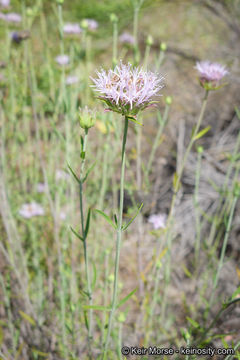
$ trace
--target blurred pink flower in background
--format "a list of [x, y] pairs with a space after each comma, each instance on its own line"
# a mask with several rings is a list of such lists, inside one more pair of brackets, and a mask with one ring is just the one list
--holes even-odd
[[166, 226], [166, 222], [167, 218], [166, 214], [153, 214], [149, 216], [148, 221], [148, 222], [152, 224], [155, 230], [161, 228], [165, 228]]
[[63, 27], [63, 32], [66, 34], [79, 34], [83, 31], [82, 30], [78, 23], [66, 23]]
[[67, 216], [66, 212], [63, 210], [61, 210], [59, 214], [60, 221], [61, 220], [63, 221], [66, 220]]
[[58, 55], [55, 59], [55, 60], [60, 66], [64, 66], [68, 64], [69, 64], [70, 60], [69, 56], [67, 55]]
[[44, 183], [38, 183], [36, 187], [38, 193], [44, 193], [46, 190], [46, 184]]
[[22, 20], [22, 16], [20, 14], [16, 13], [9, 13], [5, 14], [5, 19], [7, 22], [16, 23], [20, 23]]
[[57, 181], [62, 180], [66, 180], [70, 179], [70, 174], [69, 174], [66, 172], [60, 169], [57, 169], [55, 175], [56, 182]]
[[10, 0], [0, 0], [0, 6], [5, 8], [10, 6]]
[[78, 83], [79, 79], [77, 76], [73, 75], [68, 75], [70, 76], [67, 76], [66, 80], [66, 84], [68, 85], [72, 85]]
[[22, 205], [19, 211], [19, 214], [23, 217], [27, 219], [28, 219], [35, 216], [41, 216], [45, 214], [44, 210], [41, 205], [35, 202], [30, 202], [32, 203], [27, 203]]
[[163, 78], [149, 71], [145, 71], [141, 68], [133, 67], [129, 62], [126, 66], [120, 61], [120, 65], [115, 67], [114, 70], [111, 69], [107, 72], [103, 69], [97, 72], [98, 78], [96, 79], [92, 78], [94, 85], [96, 91], [100, 93], [99, 99], [105, 101], [108, 106], [108, 109], [119, 113], [123, 115], [130, 115], [135, 116], [141, 110], [143, 110], [151, 104], [153, 99], [158, 93], [163, 86], [161, 83]]
[[219, 86], [219, 82], [221, 81], [223, 77], [229, 73], [225, 66], [222, 65], [218, 63], [213, 63], [209, 61], [200, 61], [202, 62], [197, 62], [195, 67], [198, 71], [199, 73], [199, 78], [202, 85], [206, 84], [204, 83], [210, 84], [213, 88], [213, 89]]
[[124, 44], [133, 45], [134, 43], [134, 38], [130, 33], [126, 32], [125, 32], [121, 34], [119, 38], [120, 42]]
[[98, 27], [99, 25], [97, 21], [93, 19], [86, 19], [88, 25], [88, 29], [92, 31], [95, 31]]

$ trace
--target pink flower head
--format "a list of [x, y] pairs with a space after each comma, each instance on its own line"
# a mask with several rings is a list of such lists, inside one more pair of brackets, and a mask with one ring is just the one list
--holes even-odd
[[99, 25], [97, 21], [93, 19], [86, 19], [88, 25], [88, 29], [91, 31], [93, 31], [97, 30], [97, 29]]
[[126, 32], [125, 32], [121, 34], [119, 38], [120, 42], [127, 45], [134, 45], [134, 38], [130, 33]]
[[77, 35], [81, 33], [82, 31], [81, 26], [80, 28], [79, 24], [75, 23], [68, 23], [66, 24], [65, 24], [63, 28], [63, 32], [66, 34], [72, 34]]
[[77, 83], [78, 83], [79, 79], [77, 76], [73, 75], [69, 75], [68, 77], [67, 75], [66, 81], [66, 85], [73, 85]]
[[65, 172], [64, 170], [58, 169], [57, 168], [55, 175], [55, 177], [56, 181], [65, 180], [69, 180], [71, 178], [69, 173]]
[[3, 7], [6, 8], [10, 6], [10, 0], [0, 0], [0, 4], [2, 8]]
[[60, 66], [64, 66], [68, 64], [69, 64], [70, 59], [68, 55], [58, 55], [55, 59], [55, 60]]
[[153, 224], [154, 229], [156, 230], [160, 228], [165, 228], [166, 226], [166, 214], [155, 214], [151, 215], [148, 219], [148, 222], [152, 224]]
[[163, 86], [161, 83], [163, 78], [149, 71], [145, 71], [141, 68], [134, 67], [129, 63], [125, 66], [121, 61], [120, 65], [115, 67], [114, 70], [110, 70], [107, 72], [103, 69], [97, 72], [98, 77], [97, 79], [93, 79], [95, 90], [102, 95], [98, 98], [104, 101], [108, 105], [108, 109], [119, 113], [126, 116], [135, 116], [139, 111], [144, 109], [153, 103], [153, 99], [158, 93]]
[[35, 216], [40, 216], [44, 215], [44, 210], [42, 207], [42, 206], [35, 202], [31, 202], [33, 203], [27, 203], [22, 205], [19, 211], [19, 214], [23, 217], [27, 219], [28, 219]]
[[5, 15], [5, 19], [7, 22], [16, 23], [20, 23], [22, 20], [22, 18], [20, 14], [14, 13], [8, 13]]
[[45, 183], [39, 183], [36, 185], [36, 189], [38, 193], [42, 193], [46, 192], [46, 190], [47, 188]]
[[209, 61], [203, 61], [201, 62], [197, 62], [196, 66], [194, 67], [197, 69], [199, 73], [199, 77], [201, 85], [208, 90], [213, 90], [218, 88], [219, 84], [223, 77], [229, 73], [225, 66], [222, 65], [218, 63], [213, 63]]

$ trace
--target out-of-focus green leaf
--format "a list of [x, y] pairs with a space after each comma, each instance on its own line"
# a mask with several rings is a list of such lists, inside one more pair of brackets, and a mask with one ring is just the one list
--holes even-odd
[[117, 227], [113, 222], [109, 216], [102, 211], [97, 209], [93, 210], [103, 216], [110, 225], [115, 229], [117, 229]]
[[200, 139], [202, 137], [211, 129], [211, 126], [208, 126], [202, 130], [197, 134], [194, 136], [194, 140]]
[[19, 309], [19, 313], [23, 319], [30, 323], [31, 325], [36, 326], [36, 323], [34, 319], [30, 316], [24, 312], [20, 310]]

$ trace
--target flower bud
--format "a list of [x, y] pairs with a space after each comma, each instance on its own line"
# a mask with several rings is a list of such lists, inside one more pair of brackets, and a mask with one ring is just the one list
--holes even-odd
[[29, 18], [30, 17], [34, 16], [34, 12], [32, 8], [28, 7], [26, 10], [26, 14]]
[[122, 312], [121, 312], [118, 317], [118, 321], [124, 323], [126, 321], [126, 317], [124, 313]]
[[117, 23], [118, 22], [118, 18], [116, 14], [112, 13], [110, 16], [110, 21], [113, 23]]
[[150, 35], [149, 34], [146, 41], [146, 45], [151, 46], [153, 45], [153, 37]]
[[83, 109], [79, 109], [79, 115], [78, 113], [79, 118], [79, 122], [81, 127], [85, 130], [87, 130], [95, 125], [96, 120], [95, 115], [92, 111], [87, 108], [87, 106]]
[[81, 28], [85, 30], [88, 29], [88, 21], [85, 19], [81, 21]]
[[56, 0], [56, 3], [59, 5], [63, 5], [64, 1], [65, 0]]
[[202, 154], [204, 150], [202, 146], [198, 146], [197, 148], [197, 152], [200, 154]]
[[114, 280], [114, 274], [110, 274], [108, 277], [108, 281], [111, 282], [115, 281]]
[[172, 97], [171, 96], [167, 96], [165, 100], [165, 101], [167, 105], [171, 105], [172, 103]]
[[164, 42], [162, 42], [160, 46], [160, 50], [165, 52], [167, 49], [167, 44]]

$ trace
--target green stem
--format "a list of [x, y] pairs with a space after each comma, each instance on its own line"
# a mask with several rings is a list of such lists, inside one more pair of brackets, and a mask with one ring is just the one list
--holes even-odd
[[113, 53], [112, 62], [113, 68], [116, 66], [117, 62], [117, 52], [118, 48], [117, 50], [118, 36], [118, 22], [116, 21], [114, 21], [113, 26]]
[[[156, 151], [158, 147], [160, 138], [167, 121], [169, 112], [169, 106], [167, 103], [164, 111], [163, 118], [158, 129], [158, 131], [153, 144], [149, 158], [149, 159], [146, 172], [146, 177], [148, 180], [148, 178], [152, 165], [155, 155]], [[161, 117], [160, 113], [159, 114]]]
[[195, 128], [191, 137], [190, 141], [183, 158], [179, 173], [177, 174], [177, 178], [173, 197], [169, 214], [168, 221], [168, 226], [171, 221], [172, 216], [175, 205], [176, 199], [178, 192], [181, 179], [186, 162], [195, 140], [195, 137], [197, 134], [202, 122], [206, 107], [208, 98], [208, 91], [206, 90], [201, 109], [199, 117]]
[[170, 282], [171, 272], [171, 258], [172, 238], [173, 236], [171, 232], [172, 229], [173, 215], [174, 210], [181, 179], [186, 162], [195, 140], [195, 136], [196, 136], [201, 125], [205, 111], [207, 103], [208, 95], [208, 91], [206, 90], [202, 105], [197, 123], [192, 135], [188, 146], [184, 155], [182, 163], [178, 174], [177, 175], [176, 182], [174, 185], [174, 193], [171, 204], [167, 223], [166, 230], [166, 236], [168, 252], [167, 253], [167, 261], [165, 269], [165, 284], [163, 292], [162, 306], [161, 315], [162, 321], [164, 321], [165, 311], [166, 307], [167, 293], [168, 286]]
[[[240, 132], [239, 132], [237, 140], [232, 157], [230, 161], [230, 164], [227, 170], [227, 173], [224, 181], [223, 188], [223, 189], [220, 196], [219, 203], [218, 207], [211, 226], [210, 235], [208, 240], [208, 244], [209, 248], [212, 245], [216, 232], [218, 225], [218, 219], [222, 219], [225, 210], [225, 206], [223, 206], [221, 212], [220, 209], [222, 204], [226, 193], [229, 182], [229, 179], [232, 172], [233, 168], [236, 163], [236, 157], [238, 153], [240, 144]], [[239, 165], [236, 166], [237, 171], [235, 171], [235, 175], [232, 183], [234, 184], [237, 179], [238, 175]]]
[[165, 51], [161, 50], [160, 50], [158, 58], [156, 62], [156, 72], [158, 72], [164, 60], [165, 56]]
[[151, 45], [147, 44], [146, 47], [144, 56], [143, 67], [145, 69], [147, 69], [148, 62], [150, 53]]
[[138, 3], [138, 1], [134, 1], [134, 11], [133, 28], [134, 46], [134, 60], [136, 66], [138, 64], [140, 59], [138, 43], [138, 22], [139, 12], [144, 0], [140, 0]]
[[199, 186], [200, 176], [201, 166], [202, 152], [198, 152], [198, 156], [196, 174], [195, 181], [194, 200], [195, 213], [196, 233], [195, 252], [195, 266], [197, 267], [199, 255], [200, 246], [201, 236], [201, 225], [200, 221], [199, 204]]
[[114, 280], [111, 311], [110, 313], [108, 325], [108, 330], [104, 350], [102, 359], [105, 360], [107, 359], [107, 354], [111, 331], [112, 326], [115, 312], [117, 303], [118, 282], [119, 262], [121, 245], [122, 237], [122, 222], [123, 214], [124, 192], [124, 182], [125, 166], [126, 158], [125, 149], [127, 136], [128, 126], [128, 119], [125, 115], [125, 122], [123, 138], [122, 145], [122, 158], [121, 171], [120, 194], [120, 200], [117, 231], [116, 250], [115, 263]]
[[[82, 158], [81, 169], [79, 186], [80, 190], [80, 207], [81, 221], [82, 233], [83, 241], [84, 253], [85, 269], [87, 285], [87, 291], [89, 300], [89, 304], [91, 307], [92, 303], [92, 293], [90, 276], [89, 267], [88, 253], [87, 248], [87, 238], [85, 230], [84, 218], [83, 199], [83, 180], [84, 176], [85, 160], [85, 155], [86, 151], [88, 134], [88, 130], [86, 129], [85, 128], [85, 133], [81, 155]], [[89, 354], [90, 358], [92, 357], [91, 352], [92, 330], [93, 310], [89, 308], [88, 330], [88, 338]]]
[[215, 293], [218, 283], [220, 272], [222, 268], [226, 250], [228, 240], [231, 226], [233, 218], [234, 212], [238, 198], [239, 197], [235, 196], [232, 201], [230, 213], [227, 225], [225, 234], [221, 251], [220, 259], [218, 265], [218, 267], [216, 273], [214, 277], [213, 283], [213, 287], [209, 303], [208, 307], [208, 311], [210, 309], [214, 299]]

